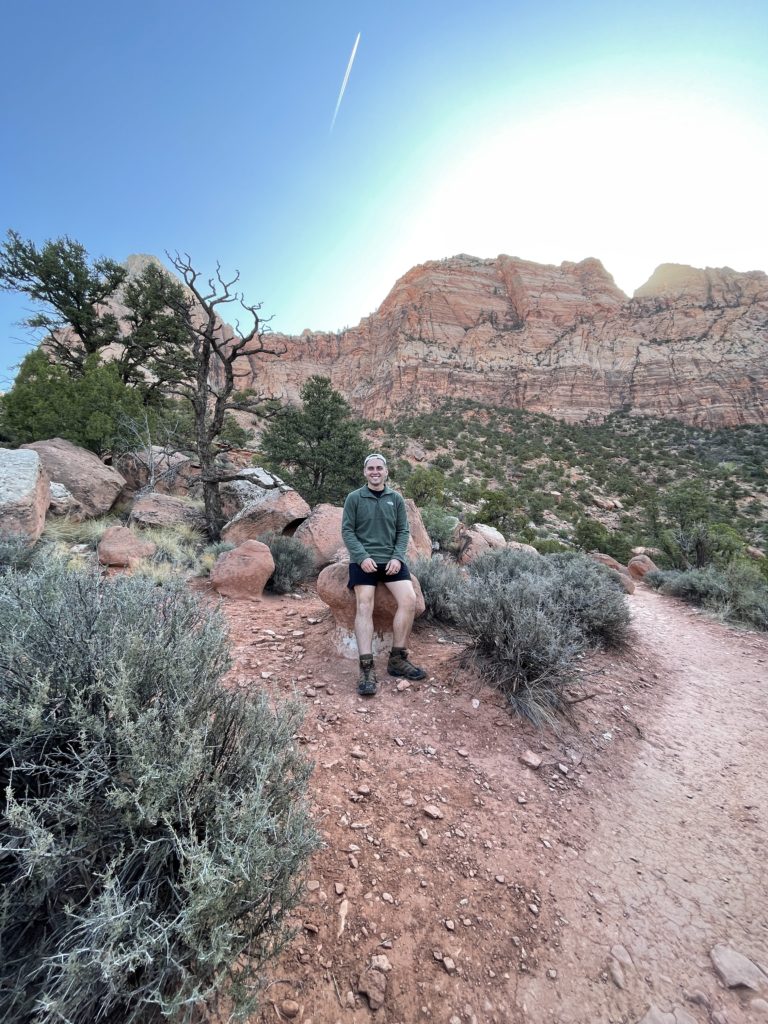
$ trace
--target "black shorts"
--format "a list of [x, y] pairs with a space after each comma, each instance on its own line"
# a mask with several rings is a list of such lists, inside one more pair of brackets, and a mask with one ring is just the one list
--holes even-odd
[[411, 579], [411, 575], [406, 564], [402, 563], [399, 572], [390, 576], [386, 574], [386, 563], [378, 564], [375, 572], [364, 572], [358, 563], [350, 563], [348, 588], [353, 590], [355, 586], [375, 586], [380, 582], [393, 582]]

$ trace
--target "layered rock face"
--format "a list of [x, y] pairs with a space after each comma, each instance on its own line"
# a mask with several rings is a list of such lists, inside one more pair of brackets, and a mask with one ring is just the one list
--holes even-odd
[[415, 267], [399, 280], [378, 310], [355, 327], [336, 334], [304, 332], [300, 337], [274, 335], [269, 345], [285, 349], [279, 357], [261, 356], [251, 360], [252, 381], [241, 380], [262, 392], [296, 401], [302, 384], [310, 374], [327, 375], [361, 415], [377, 418], [434, 408], [447, 398], [470, 398], [486, 404], [522, 408], [574, 421], [622, 409], [712, 427], [768, 421], [768, 275], [663, 265], [631, 299], [618, 289], [599, 261], [592, 259], [549, 267], [507, 256], [485, 260], [463, 255]]

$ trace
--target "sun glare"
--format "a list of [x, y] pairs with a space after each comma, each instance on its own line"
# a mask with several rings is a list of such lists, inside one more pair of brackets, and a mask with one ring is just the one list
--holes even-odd
[[683, 262], [698, 266], [729, 265], [738, 270], [767, 269], [764, 240], [768, 233], [766, 206], [757, 202], [768, 176], [768, 133], [765, 126], [724, 104], [659, 94], [655, 97], [620, 96], [571, 102], [534, 118], [510, 120], [472, 139], [469, 155], [451, 167], [442, 166], [402, 248], [448, 255], [462, 251], [484, 257], [504, 253], [549, 264], [592, 256], [600, 258], [617, 283], [629, 294], [647, 279], [660, 262]]

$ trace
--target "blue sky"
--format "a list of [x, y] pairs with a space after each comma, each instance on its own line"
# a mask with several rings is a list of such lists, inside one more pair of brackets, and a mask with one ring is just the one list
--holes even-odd
[[[262, 302], [276, 330], [335, 329], [356, 323], [380, 304], [395, 281], [414, 264], [463, 252], [486, 258], [503, 253], [548, 263], [598, 256], [627, 292], [640, 285], [661, 261], [768, 270], [768, 203], [768, 5], [761, 2], [529, 3], [506, 0], [267, 4], [234, 0], [134, 0], [130, 5], [77, 0], [29, 0], [3, 6], [4, 56], [0, 71], [0, 229], [13, 228], [38, 242], [68, 233], [95, 254], [121, 259], [134, 252], [188, 251], [201, 269], [239, 269], [248, 299]], [[30, 306], [22, 297], [0, 293], [0, 388], [31, 340], [18, 323]], [[356, 33], [362, 36], [333, 131], [328, 130]]]

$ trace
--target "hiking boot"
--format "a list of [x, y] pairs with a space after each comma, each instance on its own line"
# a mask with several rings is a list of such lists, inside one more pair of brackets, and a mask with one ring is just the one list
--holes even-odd
[[424, 669], [416, 666], [409, 661], [407, 657], [408, 653], [407, 649], [393, 647], [389, 656], [387, 671], [389, 675], [396, 677], [401, 677], [411, 680], [420, 680], [425, 678], [427, 674]]
[[364, 696], [371, 696], [376, 694], [377, 690], [377, 682], [373, 660], [372, 656], [371, 658], [360, 658], [360, 673], [357, 690], [359, 695]]

